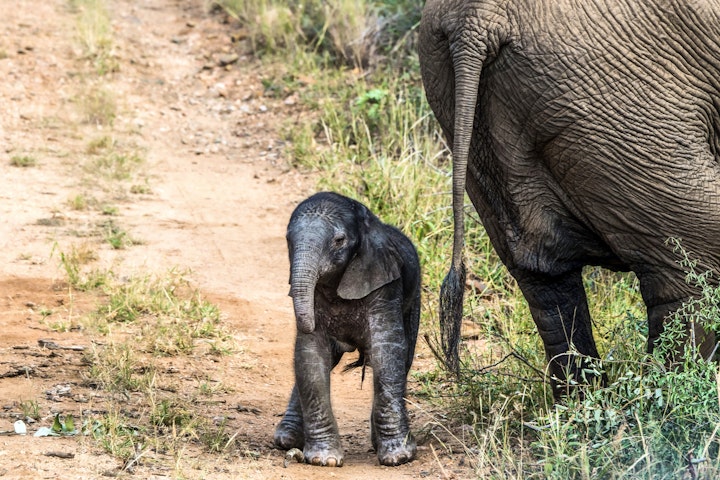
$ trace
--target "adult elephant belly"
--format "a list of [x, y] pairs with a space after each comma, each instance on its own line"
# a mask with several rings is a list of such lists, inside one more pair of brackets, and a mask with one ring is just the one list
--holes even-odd
[[[480, 84], [480, 93], [471, 144], [466, 189], [501, 259], [514, 274], [519, 270], [555, 275], [577, 270], [588, 264], [602, 265], [617, 270], [629, 269], [606, 243], [585, 213], [570, 195], [562, 178], [558, 178], [547, 160], [544, 149], [573, 124], [571, 119], [557, 117], [552, 126], [544, 122], [552, 113], [537, 113], [538, 102], [544, 102], [541, 92], [547, 89], [547, 77], [529, 76], [526, 67], [513, 58], [509, 50], [503, 50], [495, 61], [484, 69]], [[561, 160], [567, 165], [578, 161], [572, 157]]]
[[[667, 89], [662, 85], [649, 85], [617, 69], [601, 78], [593, 73], [593, 66], [578, 59], [568, 62], [574, 69], [558, 68], [558, 63], [542, 62], [506, 49], [482, 70], [465, 186], [499, 255], [517, 281], [525, 297], [543, 342], [553, 375], [563, 379], [571, 343], [583, 354], [598, 357], [581, 272], [584, 265], [598, 265], [618, 270], [633, 270], [639, 278], [641, 293], [648, 310], [650, 349], [662, 330], [663, 319], [694, 293], [677, 262], [679, 257], [666, 242], [669, 237], [681, 238], [683, 246], [703, 261], [698, 268], [720, 268], [720, 210], [720, 172], [711, 141], [710, 123], [702, 112], [714, 107], [685, 99], [684, 89]], [[709, 335], [700, 347], [704, 354], [711, 350], [715, 340]]]
[[710, 149], [707, 117], [692, 93], [646, 82], [617, 68], [603, 77], [591, 65], [578, 58], [573, 69], [558, 65], [551, 56], [546, 64], [505, 49], [483, 70], [466, 186], [495, 246], [509, 270], [558, 275], [592, 264], [673, 280], [675, 292], [688, 289], [678, 284], [676, 257], [663, 243], [670, 237], [680, 238], [694, 252], [706, 252], [711, 262], [720, 256], [719, 247], [710, 247], [706, 238], [720, 238], [720, 164]]

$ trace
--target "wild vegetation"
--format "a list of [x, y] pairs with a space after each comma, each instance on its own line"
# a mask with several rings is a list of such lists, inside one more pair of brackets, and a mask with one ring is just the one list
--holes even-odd
[[[549, 391], [542, 346], [522, 295], [494, 252], [472, 206], [467, 205], [466, 230], [469, 289], [465, 304], [465, 325], [473, 328], [465, 337], [460, 378], [446, 374], [441, 361], [430, 371], [412, 372], [411, 392], [448, 414], [436, 420], [462, 441], [479, 478], [629, 478], [715, 478], [719, 474], [720, 380], [716, 364], [703, 360], [684, 339], [684, 323], [696, 321], [717, 332], [720, 328], [720, 292], [711, 272], [696, 271], [696, 260], [676, 243], [679, 259], [688, 272], [688, 281], [699, 286], [703, 294], [670, 319], [667, 331], [653, 355], [644, 354], [648, 330], [635, 276], [588, 268], [585, 275], [601, 358], [591, 363], [589, 379], [605, 374], [607, 383], [572, 389], [563, 404], [555, 404]], [[399, 227], [417, 244], [424, 273], [422, 332], [428, 346], [438, 351], [437, 298], [451, 252], [450, 173], [449, 151], [424, 98], [415, 51], [415, 33], [422, 5], [418, 0], [349, 1], [220, 0], [212, 5], [233, 17], [253, 55], [267, 64], [264, 96], [298, 96], [311, 115], [307, 122], [288, 121], [284, 128], [287, 143], [286, 158], [295, 168], [319, 172], [318, 189], [334, 190], [364, 202], [384, 220]], [[54, 250], [70, 290], [96, 293], [102, 301], [91, 317], [78, 320], [105, 340], [86, 355], [87, 373], [84, 381], [110, 393], [108, 412], [74, 422], [71, 417], [56, 418], [59, 435], [81, 429], [130, 468], [142, 457], [159, 450], [180, 458], [185, 439], [196, 439], [213, 452], [223, 452], [235, 441], [222, 424], [209, 423], [198, 410], [198, 401], [225, 387], [198, 379], [196, 389], [177, 394], [159, 366], [164, 357], [175, 355], [224, 355], [238, 350], [229, 334], [223, 330], [219, 311], [190, 286], [182, 272], [168, 272], [164, 276], [117, 279], [110, 269], [92, 268], [96, 247], [83, 240], [68, 248]], [[89, 187], [67, 199], [67, 209], [93, 212], [99, 219], [91, 232], [78, 232], [78, 237], [98, 236], [118, 250], [140, 242], [117, 223], [114, 199], [130, 194], [150, 194], [152, 190], [143, 174], [143, 151], [116, 141], [111, 132], [119, 107], [105, 79], [119, 68], [113, 53], [112, 30], [101, 0], [72, 0], [87, 86], [74, 99], [81, 122], [98, 126], [103, 135], [88, 141], [80, 167], [81, 184]], [[10, 163], [18, 168], [39, 166], [33, 155], [15, 155]], [[129, 418], [121, 406], [131, 395], [144, 418]], [[46, 323], [60, 332], [78, 327], [56, 319], [48, 309]], [[28, 418], [38, 417], [38, 401], [24, 400], [21, 407]], [[473, 429], [459, 434], [464, 423]]]
[[[233, 337], [222, 324], [220, 310], [201, 295], [188, 280], [187, 272], [172, 270], [156, 276], [147, 275], [118, 277], [111, 267], [96, 267], [102, 246], [117, 250], [129, 248], [141, 242], [118, 222], [119, 206], [131, 195], [152, 193], [145, 170], [144, 152], [125, 136], [119, 142], [115, 137], [115, 121], [119, 110], [118, 101], [112, 87], [112, 75], [120, 68], [114, 53], [113, 34], [105, 0], [68, 0], [68, 6], [76, 19], [75, 36], [80, 87], [71, 100], [80, 124], [93, 126], [92, 135], [73, 156], [72, 167], [78, 191], [63, 201], [52, 218], [38, 219], [38, 224], [55, 226], [63, 223], [63, 211], [83, 212], [89, 220], [54, 244], [52, 258], [58, 262], [71, 301], [80, 292], [97, 300], [97, 307], [87, 315], [59, 315], [47, 306], [40, 310], [43, 321], [50, 330], [61, 332], [82, 330], [97, 340], [84, 355], [83, 364], [86, 368], [80, 384], [103, 391], [103, 407], [74, 419], [71, 414], [58, 413], [52, 426], [43, 433], [52, 436], [78, 435], [95, 443], [122, 462], [122, 471], [131, 471], [140, 460], [147, 461], [160, 452], [173, 458], [176, 471], [182, 471], [181, 461], [189, 440], [212, 453], [225, 452], [236, 439], [225, 427], [225, 419], [207, 419], [207, 406], [215, 393], [227, 391], [221, 383], [201, 375], [181, 387], [162, 363], [165, 358], [177, 356], [215, 358], [239, 352]], [[36, 399], [19, 399], [24, 418], [41, 419], [40, 407]], [[11, 158], [11, 165], [19, 168], [42, 167], [34, 155], [18, 154]], [[129, 404], [139, 413], [133, 413], [125, 406]]]
[[[720, 326], [720, 294], [712, 273], [695, 271], [696, 261], [672, 238], [688, 279], [704, 292], [673, 317], [654, 355], [646, 354], [647, 323], [635, 276], [590, 268], [584, 273], [601, 357], [590, 364], [588, 380], [604, 373], [608, 382], [570, 390], [563, 404], [555, 404], [549, 391], [543, 350], [523, 297], [494, 252], [472, 206], [467, 205], [466, 247], [471, 293], [465, 301], [465, 325], [473, 325], [473, 337], [466, 336], [459, 379], [446, 374], [440, 361], [434, 371], [414, 373], [414, 394], [436, 404], [451, 415], [444, 422], [449, 430], [462, 423], [472, 423], [472, 435], [462, 439], [474, 461], [478, 478], [571, 478], [715, 478], [720, 470], [718, 430], [720, 426], [720, 376], [716, 364], [700, 358], [683, 334], [686, 322], [697, 322], [716, 332]], [[451, 252], [450, 173], [449, 151], [424, 98], [415, 51], [415, 33], [422, 5], [419, 0], [343, 1], [218, 0], [214, 5], [228, 12], [237, 22], [251, 49], [275, 73], [264, 80], [266, 96], [298, 95], [313, 114], [312, 121], [286, 124], [287, 158], [295, 167], [319, 172], [318, 189], [335, 190], [364, 202], [384, 220], [401, 228], [417, 245], [424, 270], [424, 289], [422, 330], [430, 346], [437, 350], [437, 296]]]

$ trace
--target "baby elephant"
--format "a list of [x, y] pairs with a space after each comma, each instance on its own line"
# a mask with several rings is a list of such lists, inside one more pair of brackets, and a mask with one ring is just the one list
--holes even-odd
[[371, 440], [381, 465], [397, 465], [414, 460], [417, 445], [410, 431], [405, 401], [407, 375], [413, 359], [419, 324], [420, 302], [420, 266], [414, 246], [398, 229], [383, 223], [361, 203], [338, 194], [323, 192], [314, 195], [300, 203], [291, 216], [287, 232], [290, 266], [290, 290], [298, 329], [294, 353], [295, 383], [286, 412], [275, 433], [274, 444], [283, 449], [302, 448], [305, 461], [314, 465], [343, 466], [343, 453], [330, 399], [330, 374], [345, 352], [360, 350], [359, 360], [349, 367], [369, 364], [373, 371], [374, 395], [371, 418]]

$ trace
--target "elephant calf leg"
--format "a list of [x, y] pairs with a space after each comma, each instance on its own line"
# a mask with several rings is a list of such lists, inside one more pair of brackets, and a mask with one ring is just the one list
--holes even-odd
[[376, 450], [379, 462], [383, 465], [394, 466], [412, 461], [415, 457], [417, 449], [415, 440], [410, 431], [408, 415], [405, 404], [407, 368], [406, 362], [408, 346], [404, 340], [389, 338], [374, 338], [370, 362], [373, 370], [374, 380], [374, 393], [371, 423], [371, 437], [373, 446]]
[[303, 420], [301, 405], [296, 384], [293, 388], [287, 409], [281, 421], [276, 428], [274, 436], [274, 443], [279, 448], [287, 450], [294, 448], [302, 449], [304, 445]]
[[[417, 450], [416, 442], [412, 434], [407, 426], [407, 419], [404, 426], [399, 426], [391, 427], [392, 433], [388, 432], [388, 425], [381, 420], [383, 414], [373, 415], [371, 421], [371, 433], [373, 446], [377, 453], [379, 463], [386, 466], [397, 466], [411, 461], [415, 458]], [[405, 412], [401, 413], [397, 412], [396, 414], [407, 417]]]
[[376, 388], [376, 398], [373, 403], [373, 411], [371, 419], [371, 436], [373, 447], [376, 451], [380, 464], [388, 466], [395, 466], [412, 461], [415, 457], [417, 450], [416, 442], [409, 428], [408, 416], [405, 406], [403, 395], [391, 392], [391, 388], [379, 393]]
[[[293, 388], [287, 408], [283, 418], [276, 428], [274, 439], [275, 445], [279, 448], [287, 450], [294, 448], [302, 449], [304, 445], [304, 426], [302, 410], [298, 388], [296, 383]], [[332, 358], [331, 370], [338, 364], [344, 353], [353, 351], [354, 347], [349, 346], [340, 342], [330, 341]]]
[[319, 333], [307, 334], [298, 333], [295, 351], [295, 366], [296, 384], [302, 412], [304, 441], [303, 452], [306, 462], [318, 466], [342, 466], [344, 455], [341, 445], [337, 424], [331, 408], [330, 391], [330, 372], [340, 359], [342, 352], [330, 338]]

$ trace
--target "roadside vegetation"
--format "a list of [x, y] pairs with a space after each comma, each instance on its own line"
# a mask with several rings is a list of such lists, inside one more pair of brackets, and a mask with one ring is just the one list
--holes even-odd
[[[682, 341], [688, 320], [720, 331], [720, 293], [710, 272], [697, 271], [697, 260], [669, 239], [688, 273], [688, 281], [701, 287], [703, 294], [671, 319], [664, 337], [653, 355], [646, 354], [647, 323], [635, 276], [588, 268], [584, 274], [601, 358], [590, 365], [588, 379], [605, 373], [608, 383], [573, 389], [563, 404], [554, 404], [547, 380], [543, 348], [522, 295], [496, 255], [470, 203], [466, 210], [466, 253], [468, 272], [461, 373], [458, 378], [448, 374], [441, 365], [411, 373], [411, 395], [424, 401], [432, 421], [415, 427], [456, 437], [445, 448], [462, 448], [472, 461], [478, 478], [555, 479], [628, 479], [715, 478], [719, 475], [720, 377], [716, 364], [702, 360], [693, 348]], [[286, 159], [295, 168], [318, 172], [318, 189], [334, 190], [365, 202], [383, 220], [399, 227], [415, 242], [422, 260], [424, 292], [420, 349], [439, 351], [438, 292], [450, 260], [452, 229], [450, 208], [451, 156], [423, 95], [416, 54], [416, 31], [422, 5], [419, 0], [349, 1], [218, 0], [210, 5], [233, 18], [239, 46], [267, 65], [264, 95], [280, 97], [298, 96], [308, 112], [301, 122], [290, 118], [283, 129], [287, 142]], [[98, 307], [86, 318], [57, 319], [50, 308], [42, 311], [47, 326], [61, 332], [81, 328], [100, 339], [84, 357], [87, 368], [83, 382], [105, 392], [103, 409], [84, 419], [58, 414], [53, 430], [58, 434], [82, 433], [123, 461], [125, 471], [160, 454], [172, 456], [179, 473], [189, 442], [216, 453], [224, 453], [236, 442], [221, 418], [208, 419], [206, 406], [227, 387], [201, 375], [180, 384], [167, 361], [177, 356], [215, 358], [239, 352], [232, 336], [223, 329], [219, 310], [190, 285], [184, 272], [171, 271], [156, 277], [118, 278], [111, 268], [96, 266], [101, 248], [128, 249], [140, 241], [118, 223], [119, 203], [129, 195], [152, 194], [140, 149], [117, 139], [113, 131], [120, 109], [110, 84], [120, 66], [114, 56], [112, 32], [103, 0], [68, 0], [77, 18], [77, 32], [84, 87], [74, 99], [80, 121], [100, 132], [79, 151], [78, 191], [60, 207], [72, 213], [92, 214], [88, 229], [74, 233], [78, 241], [53, 250], [70, 293], [84, 292], [98, 296]], [[42, 167], [33, 154], [11, 157], [15, 167]], [[32, 419], [39, 416], [37, 399], [22, 400], [23, 412]], [[63, 222], [61, 215], [37, 222]], [[679, 352], [670, 364], [667, 352]]]
[[[563, 404], [554, 404], [547, 381], [543, 348], [521, 293], [495, 254], [471, 204], [466, 208], [466, 255], [470, 281], [465, 303], [465, 327], [471, 326], [471, 335], [464, 335], [461, 377], [448, 376], [439, 361], [436, 369], [412, 373], [412, 394], [438, 408], [437, 426], [455, 434], [474, 462], [478, 478], [620, 479], [715, 478], [720, 471], [718, 455], [720, 419], [718, 366], [703, 360], [691, 346], [678, 347], [686, 321], [701, 323], [716, 332], [720, 326], [720, 290], [713, 287], [712, 272], [695, 271], [697, 260], [685, 253], [678, 242], [674, 246], [691, 282], [702, 287], [703, 295], [672, 318], [660, 345], [653, 355], [646, 354], [647, 324], [635, 277], [588, 267], [585, 277], [601, 359], [594, 361], [588, 373], [607, 375], [607, 384], [572, 390]], [[419, 0], [343, 1], [217, 0], [213, 5], [234, 18], [250, 53], [268, 65], [273, 73], [263, 80], [266, 96], [298, 95], [312, 114], [306, 122], [287, 121], [288, 161], [297, 168], [319, 173], [318, 189], [335, 190], [364, 202], [386, 221], [399, 227], [415, 241], [423, 264], [424, 284], [422, 329], [427, 345], [438, 351], [437, 296], [450, 259], [452, 230], [450, 209], [451, 167], [448, 149], [425, 100], [416, 57], [416, 31], [422, 5]], [[472, 424], [471, 432], [458, 433], [462, 424]], [[673, 364], [667, 361], [670, 351], [679, 351]]]
[[[119, 213], [132, 195], [152, 195], [152, 189], [145, 168], [144, 152], [115, 122], [122, 108], [113, 88], [113, 76], [120, 69], [105, 0], [68, 0], [67, 5], [75, 19], [78, 91], [71, 99], [77, 130], [88, 133], [72, 152], [67, 152], [77, 191], [59, 203], [50, 218], [37, 219], [38, 225], [62, 228], [63, 235], [57, 235], [51, 255], [61, 274], [57, 287], [68, 290], [68, 315], [53, 307], [40, 307], [42, 322], [54, 332], [83, 330], [92, 340], [91, 347], [83, 352], [84, 373], [78, 383], [99, 393], [93, 397], [93, 408], [78, 412], [55, 412], [53, 426], [39, 429], [43, 436], [77, 436], [100, 447], [122, 462], [121, 472], [131, 472], [140, 462], [172, 464], [174, 478], [183, 478], [189, 462], [185, 456], [190, 448], [221, 454], [239, 447], [223, 416], [211, 417], [212, 408], [230, 388], [213, 379], [208, 365], [242, 353], [231, 333], [225, 327], [220, 309], [206, 299], [188, 280], [189, 272], [173, 270], [156, 275], [120, 275], [102, 258], [114, 258], [108, 252], [131, 248], [142, 241], [121, 225]], [[17, 400], [25, 418], [43, 422], [38, 399]], [[34, 154], [13, 155], [10, 164], [18, 168], [43, 167]], [[187, 367], [181, 378], [170, 360], [178, 357], [207, 362], [200, 368]], [[94, 300], [96, 307], [87, 314], [76, 314], [73, 303], [80, 297]]]

